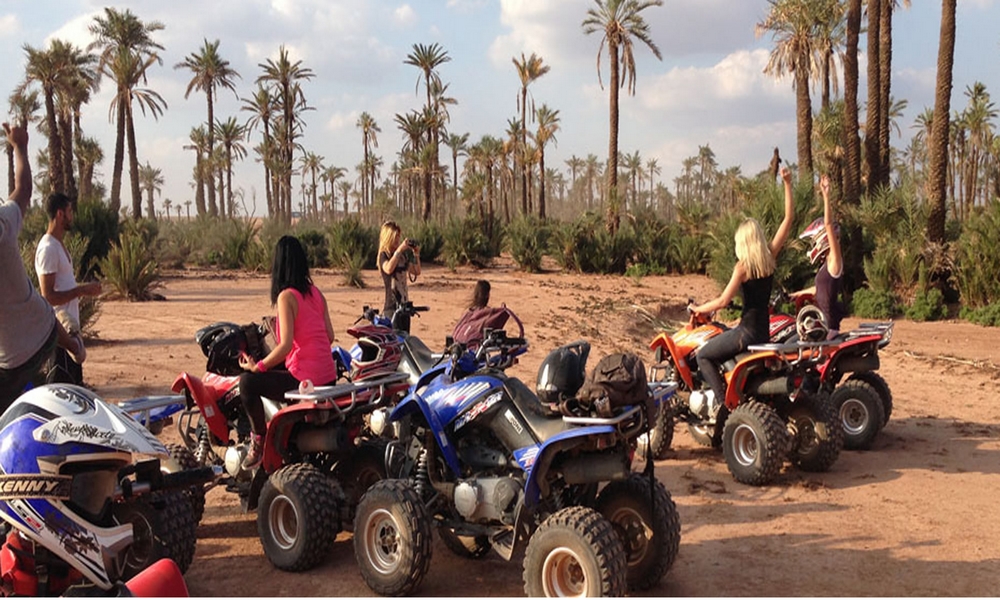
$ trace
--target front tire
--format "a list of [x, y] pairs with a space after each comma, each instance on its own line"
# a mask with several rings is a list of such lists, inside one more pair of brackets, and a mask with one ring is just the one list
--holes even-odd
[[[182, 470], [199, 469], [201, 465], [192, 452], [185, 446], [181, 444], [167, 444], [166, 449], [170, 455]], [[199, 524], [204, 514], [206, 489], [203, 484], [197, 484], [189, 487], [184, 493], [191, 503], [196, 522]], [[170, 468], [166, 468], [166, 472], [173, 472]]]
[[645, 460], [648, 450], [654, 460], [661, 460], [667, 457], [671, 448], [674, 431], [674, 419], [668, 416], [667, 406], [660, 406], [652, 426], [647, 433], [640, 435], [637, 439], [637, 447], [636, 456], [640, 457]]
[[270, 476], [261, 491], [257, 514], [258, 531], [265, 554], [274, 566], [284, 571], [303, 571], [314, 567], [328, 555], [340, 530], [340, 519], [336, 500], [337, 490], [327, 476], [310, 464], [298, 463], [281, 468]]
[[622, 596], [627, 591], [626, 574], [627, 566], [625, 549], [610, 522], [593, 509], [577, 506], [560, 510], [547, 518], [529, 539], [523, 563], [524, 588], [526, 595], [534, 597], [581, 596]]
[[788, 425], [789, 433], [795, 437], [790, 459], [801, 469], [810, 472], [826, 472], [837, 459], [843, 446], [843, 428], [838, 411], [826, 392], [821, 391], [816, 394], [802, 397], [793, 404], [789, 414]]
[[723, 452], [730, 471], [738, 482], [754, 486], [766, 485], [775, 479], [783, 464], [788, 442], [785, 425], [777, 413], [772, 407], [757, 401], [747, 401], [737, 407], [727, 419], [723, 433]]
[[869, 450], [884, 422], [883, 403], [876, 389], [866, 381], [858, 379], [849, 379], [836, 388], [831, 396], [834, 409], [838, 412], [844, 434], [844, 447], [851, 450]]
[[657, 584], [671, 567], [678, 553], [680, 540], [680, 516], [670, 495], [661, 482], [654, 480], [652, 498], [650, 492], [650, 480], [647, 476], [632, 474], [626, 480], [609, 483], [598, 496], [596, 508], [612, 525], [622, 542], [626, 553], [627, 569], [627, 583], [629, 591], [647, 590]]
[[126, 552], [123, 579], [129, 579], [162, 558], [172, 558], [183, 574], [193, 562], [197, 541], [196, 530], [197, 524], [191, 504], [181, 490], [165, 490], [113, 505], [113, 516], [119, 524], [132, 523], [134, 541]]
[[887, 424], [890, 419], [893, 408], [893, 399], [891, 390], [888, 384], [882, 376], [873, 371], [854, 372], [846, 381], [856, 380], [860, 380], [865, 382], [872, 386], [877, 392], [883, 404], [883, 427]]
[[371, 590], [381, 595], [396, 596], [411, 594], [419, 585], [429, 569], [431, 557], [431, 520], [419, 496], [406, 481], [390, 479], [377, 482], [363, 496], [358, 506], [354, 527], [354, 551], [363, 578]]

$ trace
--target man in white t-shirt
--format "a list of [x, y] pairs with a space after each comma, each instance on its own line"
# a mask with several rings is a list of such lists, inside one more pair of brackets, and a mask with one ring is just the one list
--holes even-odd
[[13, 148], [14, 160], [15, 187], [7, 201], [0, 203], [0, 302], [0, 412], [4, 411], [33, 379], [58, 342], [60, 346], [70, 349], [82, 363], [86, 352], [76, 339], [70, 337], [56, 319], [52, 308], [39, 294], [27, 276], [20, 253], [18, 238], [30, 201], [32, 189], [31, 172], [27, 157], [28, 134], [23, 125], [12, 127], [3, 122], [3, 127], [8, 144]]
[[[47, 198], [45, 207], [49, 220], [47, 232], [40, 240], [35, 254], [35, 269], [38, 276], [41, 294], [55, 309], [56, 317], [70, 335], [78, 338], [79, 346], [83, 347], [79, 310], [79, 298], [85, 296], [98, 296], [101, 292], [101, 285], [97, 282], [77, 285], [71, 256], [63, 244], [64, 237], [72, 224], [75, 214], [75, 201], [61, 193], [54, 193]], [[49, 365], [47, 382], [82, 384], [82, 366], [70, 357], [68, 352], [61, 348], [57, 348], [53, 357], [53, 362]]]

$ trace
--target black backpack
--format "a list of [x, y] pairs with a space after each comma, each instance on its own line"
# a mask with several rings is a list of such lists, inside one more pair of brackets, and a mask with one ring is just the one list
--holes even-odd
[[612, 417], [615, 408], [627, 406], [646, 406], [648, 415], [655, 415], [655, 406], [647, 384], [646, 370], [642, 361], [637, 355], [630, 353], [619, 353], [605, 356], [597, 363], [577, 395], [581, 402], [591, 404], [598, 415], [605, 418]]
[[246, 353], [255, 361], [262, 360], [269, 351], [265, 342], [266, 333], [261, 326], [254, 323], [242, 326], [228, 322], [219, 322], [200, 329], [196, 334], [195, 338], [207, 360], [206, 371], [225, 376], [240, 375], [243, 371], [239, 364], [239, 359], [242, 353]]

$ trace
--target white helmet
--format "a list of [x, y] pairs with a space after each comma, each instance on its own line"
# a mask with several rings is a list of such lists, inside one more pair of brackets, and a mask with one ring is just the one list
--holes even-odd
[[816, 342], [825, 340], [829, 331], [824, 313], [817, 307], [813, 305], [805, 305], [798, 313], [796, 319], [796, 328], [800, 341], [809, 341]]
[[[800, 239], [812, 238], [812, 245], [808, 252], [808, 255], [811, 263], [815, 264], [827, 254], [830, 248], [830, 242], [827, 235], [824, 219], [821, 217], [814, 220], [799, 236]], [[839, 236], [839, 225], [835, 224], [834, 229], [835, 234]]]

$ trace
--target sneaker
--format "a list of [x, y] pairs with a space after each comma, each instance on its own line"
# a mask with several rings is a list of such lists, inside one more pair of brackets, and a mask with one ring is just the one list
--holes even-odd
[[241, 465], [244, 470], [251, 470], [257, 467], [262, 462], [263, 456], [263, 451], [262, 436], [254, 434], [251, 434], [251, 441], [249, 450]]

